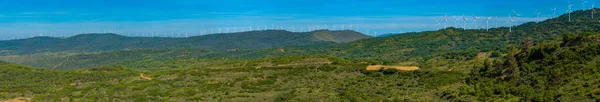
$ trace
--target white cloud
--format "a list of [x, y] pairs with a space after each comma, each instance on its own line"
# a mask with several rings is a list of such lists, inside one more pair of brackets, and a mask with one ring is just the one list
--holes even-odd
[[24, 15], [47, 15], [51, 14], [55, 15], [68, 14], [70, 13], [68, 12], [21, 12], [23, 13], [19, 13], [17, 14]]

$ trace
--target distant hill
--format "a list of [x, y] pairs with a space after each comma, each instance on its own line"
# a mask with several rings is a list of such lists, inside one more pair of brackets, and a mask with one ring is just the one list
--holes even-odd
[[[351, 31], [319, 31], [304, 33], [285, 33], [288, 31], [258, 31], [238, 33], [234, 35], [226, 34], [221, 34], [192, 37], [183, 39], [171, 40], [174, 38], [137, 38], [138, 43], [128, 44], [133, 47], [118, 47], [131, 49], [140, 48], [135, 46], [145, 46], [148, 48], [183, 48], [191, 46], [195, 48], [206, 49], [224, 49], [229, 51], [213, 51], [203, 52], [187, 51], [190, 53], [195, 53], [200, 56], [193, 57], [211, 58], [209, 57], [228, 57], [240, 59], [252, 59], [320, 54], [332, 55], [336, 57], [382, 63], [415, 62], [419, 63], [420, 67], [426, 68], [444, 66], [450, 68], [449, 64], [445, 64], [433, 65], [436, 63], [453, 63], [457, 61], [466, 61], [476, 58], [478, 54], [489, 54], [493, 57], [499, 57], [498, 53], [506, 53], [511, 46], [518, 46], [521, 41], [528, 37], [532, 37], [535, 45], [541, 42], [555, 42], [559, 40], [563, 34], [588, 32], [597, 34], [600, 30], [600, 23], [595, 21], [600, 20], [600, 17], [592, 20], [589, 16], [589, 11], [580, 11], [572, 12], [572, 22], [568, 21], [567, 15], [563, 15], [556, 18], [543, 21], [538, 23], [532, 22], [528, 22], [512, 28], [512, 32], [510, 32], [508, 27], [493, 28], [488, 31], [481, 29], [469, 29], [465, 30], [458, 28], [450, 28], [434, 31], [414, 32], [382, 37], [373, 38]], [[55, 58], [51, 59], [47, 59], [33, 60], [32, 55], [26, 55], [18, 58], [10, 57], [0, 57], [9, 62], [18, 63], [38, 67], [53, 67], [54, 61], [43, 61], [46, 60], [55, 60]], [[94, 62], [100, 62], [115, 63], [119, 61], [102, 61], [105, 60], [111, 60], [111, 57], [101, 57], [104, 59], [90, 58], [87, 57], [76, 61], [72, 60], [70, 64], [66, 64], [57, 68], [69, 68], [88, 67], [99, 66], [94, 64], [87, 64]], [[125, 55], [115, 52], [92, 54], [94, 56], [119, 56], [126, 61], [147, 58], [154, 58], [150, 56], [142, 57], [122, 58]], [[346, 40], [342, 39], [343, 37], [354, 38], [367, 38], [345, 43], [340, 43], [336, 44], [335, 42], [346, 42], [354, 39]], [[45, 38], [49, 42], [62, 43], [63, 39]], [[111, 48], [113, 44], [107, 44], [105, 45], [87, 45], [92, 46]], [[73, 59], [68, 55], [64, 55], [60, 59]], [[131, 50], [130, 53], [140, 53], [144, 50], [137, 51]], [[32, 59], [31, 61], [20, 61], [15, 59]], [[156, 42], [140, 40], [142, 39], [152, 39]], [[232, 41], [220, 40], [214, 39], [229, 39]], [[148, 55], [162, 55], [150, 53]], [[136, 40], [128, 40], [134, 43]], [[349, 36], [354, 34], [356, 37]], [[253, 50], [244, 50], [253, 48]], [[78, 37], [68, 38], [73, 39]]]
[[509, 46], [519, 46], [519, 42], [528, 37], [533, 38], [536, 43], [550, 41], [554, 41], [560, 39], [562, 34], [591, 32], [596, 33], [600, 32], [600, 18], [591, 19], [589, 10], [584, 11], [580, 10], [572, 13], [571, 16], [572, 21], [568, 22], [568, 15], [563, 15], [556, 18], [543, 21], [538, 23], [534, 22], [528, 22], [512, 28], [512, 32], [510, 32], [508, 27], [493, 28], [488, 31], [481, 29], [469, 29], [465, 30], [458, 28], [449, 28], [444, 30], [420, 32], [418, 33], [404, 34], [360, 40], [350, 43], [337, 45], [340, 47], [332, 50], [340, 52], [334, 52], [341, 55], [354, 58], [362, 58], [386, 60], [396, 61], [401, 60], [412, 60], [443, 59], [451, 59], [466, 60], [474, 58], [480, 52], [486, 52], [495, 51], [506, 52]]
[[4, 41], [0, 41], [0, 55], [21, 54], [26, 54], [48, 52], [61, 52], [65, 51], [72, 52], [87, 52], [108, 51], [121, 50], [158, 48], [162, 49], [175, 48], [200, 48], [214, 50], [228, 50], [251, 49], [259, 49], [279, 46], [306, 45], [320, 44], [343, 43], [371, 37], [351, 30], [337, 31], [321, 30], [310, 32], [304, 32], [300, 33], [296, 32], [290, 32], [282, 30], [268, 30], [266, 31], [253, 31], [236, 33], [218, 34], [207, 35], [184, 38], [141, 37], [128, 37], [115, 34], [84, 34], [66, 38], [36, 37], [27, 39]]
[[390, 36], [397, 35], [400, 33], [389, 33], [385, 34], [381, 34], [376, 36], [377, 37], [385, 37]]
[[307, 54], [326, 54], [344, 58], [364, 59], [368, 59], [386, 62], [419, 61], [421, 63], [434, 63], [441, 60], [469, 60], [474, 58], [481, 52], [506, 52], [510, 46], [519, 46], [519, 42], [528, 37], [533, 38], [536, 44], [541, 42], [556, 41], [564, 34], [589, 32], [594, 33], [600, 32], [600, 17], [593, 19], [590, 16], [590, 10], [584, 11], [581, 10], [572, 12], [571, 17], [572, 21], [568, 21], [568, 15], [562, 15], [556, 18], [550, 19], [540, 22], [528, 22], [511, 28], [513, 32], [509, 32], [509, 27], [492, 28], [488, 31], [481, 29], [474, 29], [450, 28], [434, 31], [427, 31], [393, 35], [385, 37], [379, 37], [359, 40], [348, 43], [337, 44], [320, 48], [299, 49], [295, 48], [285, 48], [285, 52], [278, 51], [277, 49], [267, 49], [247, 54], [240, 57], [253, 57], [260, 58], [266, 56], [270, 57], [283, 56], [293, 56]]

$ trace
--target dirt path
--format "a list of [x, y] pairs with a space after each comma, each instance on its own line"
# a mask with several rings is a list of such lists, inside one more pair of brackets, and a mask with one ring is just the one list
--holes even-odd
[[382, 69], [382, 67], [386, 69], [391, 68], [392, 68], [402, 71], [412, 71], [421, 69], [417, 66], [394, 66], [378, 65], [370, 65], [369, 67], [368, 65], [366, 69], [369, 70], [380, 70], [381, 67]]

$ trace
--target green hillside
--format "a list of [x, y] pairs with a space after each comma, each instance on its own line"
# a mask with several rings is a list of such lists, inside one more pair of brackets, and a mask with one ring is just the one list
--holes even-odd
[[522, 43], [520, 47], [516, 48], [510, 48], [508, 55], [499, 60], [487, 60], [480, 66], [473, 69], [468, 80], [464, 81], [472, 86], [464, 88], [464, 90], [447, 94], [449, 98], [461, 98], [461, 95], [479, 97], [476, 99], [489, 101], [496, 100], [519, 100], [542, 101], [596, 101], [600, 100], [600, 82], [600, 34], [581, 33], [583, 34], [569, 34], [564, 36], [560, 42], [550, 43], [545, 43], [533, 46], [532, 41], [528, 39]]
[[280, 46], [294, 45], [298, 46], [312, 44], [331, 44], [331, 42], [342, 43], [371, 37], [352, 31], [331, 31], [325, 30], [309, 32], [303, 32], [299, 33], [280, 30], [268, 30], [266, 31], [254, 31], [235, 33], [206, 35], [200, 36], [196, 36], [185, 38], [172, 38], [150, 37], [127, 37], [114, 34], [84, 34], [66, 38], [35, 37], [35, 38], [16, 40], [4, 41], [0, 41], [0, 54], [5, 55], [42, 53], [47, 52], [90, 52], [111, 51], [120, 50], [143, 49], [168, 49], [191, 48], [195, 48], [211, 50], [243, 50], [268, 48]]
[[[173, 48], [137, 49], [118, 51], [96, 52], [53, 52], [19, 55], [4, 56], [0, 58], [9, 62], [0, 61], [0, 101], [21, 97], [30, 98], [34, 101], [429, 101], [549, 101], [586, 102], [600, 101], [600, 34], [598, 29], [599, 23], [585, 17], [588, 11], [577, 11], [572, 14], [574, 22], [567, 22], [564, 15], [558, 18], [536, 23], [530, 22], [513, 28], [513, 32], [508, 32], [508, 27], [494, 28], [489, 31], [481, 30], [466, 30], [450, 28], [444, 30], [402, 34], [385, 37], [364, 39], [350, 42], [343, 39], [331, 39], [353, 31], [333, 31], [339, 33], [328, 33], [332, 31], [317, 31], [310, 33], [302, 33], [312, 36], [300, 36], [303, 40], [288, 38], [272, 38], [248, 33], [239, 36], [263, 39], [257, 40], [237, 38], [231, 35], [218, 35], [181, 39], [164, 42], [182, 44]], [[202, 41], [219, 38], [227, 38], [246, 43], [242, 44], [230, 44], [235, 46], [253, 42], [258, 49], [218, 47], [212, 50], [208, 48], [190, 48], [176, 49], [182, 46], [201, 44], [193, 41]], [[401, 71], [394, 69], [366, 70], [367, 66], [376, 64], [391, 65], [416, 65], [421, 69], [414, 71]], [[281, 41], [286, 44], [274, 46], [262, 41]], [[66, 39], [43, 38], [51, 42], [62, 43]], [[274, 33], [268, 36], [284, 37], [283, 33]], [[90, 37], [79, 41], [95, 42]], [[232, 42], [222, 41], [210, 44], [224, 44]], [[314, 42], [291, 44], [309, 40]], [[8, 62], [24, 63], [25, 66]], [[263, 31], [267, 32], [286, 32], [284, 31]], [[329, 42], [323, 45], [320, 41]]]
[[[432, 92], [439, 92], [431, 89], [435, 89], [440, 86], [450, 85], [462, 79], [465, 74], [433, 71], [419, 72], [407, 72], [396, 75], [389, 73], [385, 75], [374, 72], [367, 72], [362, 70], [365, 66], [334, 57], [324, 56], [300, 56], [296, 57], [272, 58], [240, 62], [226, 63], [204, 66], [194, 66], [155, 72], [146, 72], [133, 70], [120, 66], [111, 66], [80, 70], [63, 70], [59, 71], [42, 69], [22, 68], [7, 66], [0, 68], [2, 78], [0, 82], [5, 86], [0, 86], [0, 100], [11, 99], [18, 97], [32, 98], [36, 101], [107, 101], [111, 100], [124, 101], [146, 101], [151, 100], [174, 101], [258, 101], [327, 100], [332, 101], [337, 100], [358, 101], [393, 100], [413, 100], [430, 101], [439, 100]], [[443, 77], [421, 76], [428, 73], [437, 73]]]
[[589, 17], [589, 10], [583, 11], [575, 11], [571, 14], [572, 22], [567, 21], [567, 15], [562, 15], [557, 18], [551, 19], [537, 23], [533, 22], [529, 22], [513, 27], [510, 33], [508, 27], [492, 28], [488, 31], [481, 29], [469, 29], [465, 30], [457, 28], [451, 28], [435, 31], [429, 31], [413, 33], [396, 34], [391, 36], [374, 38], [358, 40], [353, 42], [320, 47], [322, 48], [284, 48], [285, 52], [278, 51], [279, 48], [268, 49], [255, 52], [242, 57], [285, 56], [292, 56], [306, 54], [326, 54], [333, 55], [344, 58], [359, 59], [367, 59], [380, 61], [382, 63], [394, 63], [406, 61], [417, 61], [423, 64], [428, 63], [433, 63], [444, 60], [457, 61], [465, 61], [474, 59], [480, 53], [495, 53], [496, 57], [500, 53], [507, 53], [509, 46], [516, 46], [526, 38], [530, 37], [534, 39], [534, 45], [543, 42], [551, 42], [559, 39], [562, 34], [575, 33], [596, 32], [600, 32], [600, 17], [593, 20]]
[[62, 69], [90, 68], [118, 63], [120, 62], [145, 59], [143, 60], [162, 58], [191, 57], [206, 56], [212, 53], [212, 52], [206, 50], [196, 49], [178, 49], [174, 50], [146, 49], [138, 49], [140, 50], [117, 51], [108, 52], [88, 53], [44, 53], [24, 55], [14, 55], [4, 56], [0, 57], [0, 60], [3, 60], [39, 68]]
[[[114, 52], [91, 53], [97, 56], [106, 56], [100, 59], [87, 58], [78, 60], [67, 60], [75, 57], [89, 55], [89, 52], [82, 55], [73, 55], [65, 54], [59, 58], [50, 56], [45, 58], [43, 56], [27, 55], [5, 56], [0, 57], [6, 61], [44, 68], [52, 68], [58, 65], [59, 69], [88, 68], [118, 63], [124, 61], [147, 60], [151, 59], [162, 60], [178, 57], [185, 57], [206, 58], [223, 57], [233, 59], [244, 59], [248, 60], [264, 58], [308, 55], [317, 54], [324, 54], [352, 60], [368, 62], [374, 64], [394, 64], [410, 62], [414, 62], [423, 67], [451, 70], [461, 68], [466, 71], [469, 64], [463, 64], [474, 59], [480, 54], [490, 57], [498, 57], [507, 53], [509, 46], [517, 46], [524, 39], [528, 37], [533, 38], [534, 44], [545, 42], [550, 42], [558, 40], [562, 34], [592, 32], [600, 32], [600, 23], [591, 22], [587, 11], [579, 11], [572, 12], [572, 22], [568, 22], [566, 15], [537, 23], [529, 22], [512, 28], [513, 32], [509, 32], [508, 27], [493, 28], [488, 31], [482, 30], [449, 28], [442, 30], [399, 34], [385, 37], [370, 38], [344, 43], [335, 44], [331, 42], [346, 42], [344, 38], [362, 38], [367, 36], [351, 31], [331, 31], [323, 30], [306, 33], [290, 34], [286, 31], [259, 31], [234, 34], [221, 34], [193, 37], [163, 43], [177, 44], [170, 47], [176, 47], [213, 45], [205, 49], [228, 49], [224, 50], [209, 50], [196, 52], [192, 51], [184, 52], [200, 56], [160, 56], [159, 52], [145, 55], [156, 55], [161, 57], [148, 56], [132, 58], [128, 55], [119, 55]], [[131, 50], [126, 52], [139, 54], [148, 53], [143, 50]], [[53, 59], [62, 59], [58, 61], [68, 61], [72, 65], [59, 64]], [[234, 41], [216, 40], [221, 38], [233, 39]], [[264, 49], [248, 49], [251, 47], [260, 47]], [[29, 59], [23, 62], [18, 59]], [[284, 45], [270, 45], [279, 43]], [[152, 45], [162, 45], [160, 44], [148, 44]], [[248, 38], [255, 38], [259, 40]]]
[[[474, 64], [469, 72], [452, 71], [429, 69], [414, 71], [404, 71], [390, 70], [368, 71], [364, 70], [367, 64], [324, 55], [301, 56], [247, 60], [207, 59], [182, 58], [174, 59], [152, 64], [130, 63], [123, 65], [99, 67], [90, 69], [68, 70], [59, 70], [35, 69], [4, 62], [0, 63], [0, 84], [0, 100], [11, 99], [18, 97], [31, 98], [35, 101], [146, 101], [287, 101], [429, 101], [595, 101], [600, 100], [600, 96], [598, 88], [600, 64], [600, 35], [596, 33], [584, 33], [580, 34], [567, 34], [563, 35], [555, 41], [534, 46], [531, 37], [525, 40], [517, 47], [507, 48], [509, 53], [505, 56], [491, 59], [476, 59], [470, 63]], [[132, 70], [129, 66], [141, 65], [155, 67], [169, 65], [176, 62], [176, 65], [190, 65], [167, 70], [149, 72], [147, 71]]]

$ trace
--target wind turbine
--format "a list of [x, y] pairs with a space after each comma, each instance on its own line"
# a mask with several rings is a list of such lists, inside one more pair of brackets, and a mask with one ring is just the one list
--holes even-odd
[[463, 30], [467, 29], [466, 28], [466, 21], [468, 20], [464, 15], [464, 13], [462, 17], [463, 17]]
[[331, 30], [336, 30], [336, 26], [334, 25], [333, 24], [333, 29]]
[[553, 18], [557, 17], [555, 15], [556, 7], [555, 7], [551, 9], [553, 12], [553, 16], [552, 14]]
[[447, 27], [447, 23], [448, 19], [447, 21], [447, 15], [445, 15], [443, 19], [444, 19], [444, 29], [448, 28]]
[[582, 10], [585, 10], [585, 3], [588, 3], [584, 0], [582, 0]]
[[511, 16], [509, 15], [508, 17], [508, 21], [507, 22], [509, 25], [509, 32], [512, 32], [512, 25], [513, 27], [512, 22], [515, 20], [511, 19]]
[[454, 20], [454, 27], [457, 28], [458, 28], [457, 23], [457, 21], [460, 19], [456, 18]]
[[472, 15], [473, 19], [474, 29], [478, 29], [477, 26], [477, 18], [473, 13]]
[[594, 8], [595, 4], [592, 4], [591, 11], [591, 18], [594, 19], [595, 8], [594, 10]]
[[439, 20], [436, 20], [436, 30], [439, 30], [439, 24], [440, 24]]
[[353, 26], [353, 24], [349, 24], [349, 30], [352, 30]]
[[498, 22], [499, 20], [497, 15], [495, 18], [496, 23], [495, 21], [495, 27], [498, 28]]
[[486, 31], [490, 30], [489, 29], [488, 23], [490, 22], [488, 22], [490, 18], [491, 19], [493, 17], [487, 17], [485, 18], [486, 22]]
[[514, 19], [515, 25], [518, 24], [518, 18], [517, 17], [521, 15], [517, 13], [515, 13], [517, 12], [513, 10], [514, 17], [513, 21]]
[[571, 10], [572, 4], [570, 4], [569, 3], [567, 12], [568, 14], [568, 21], [571, 21], [571, 14], [572, 8]]

